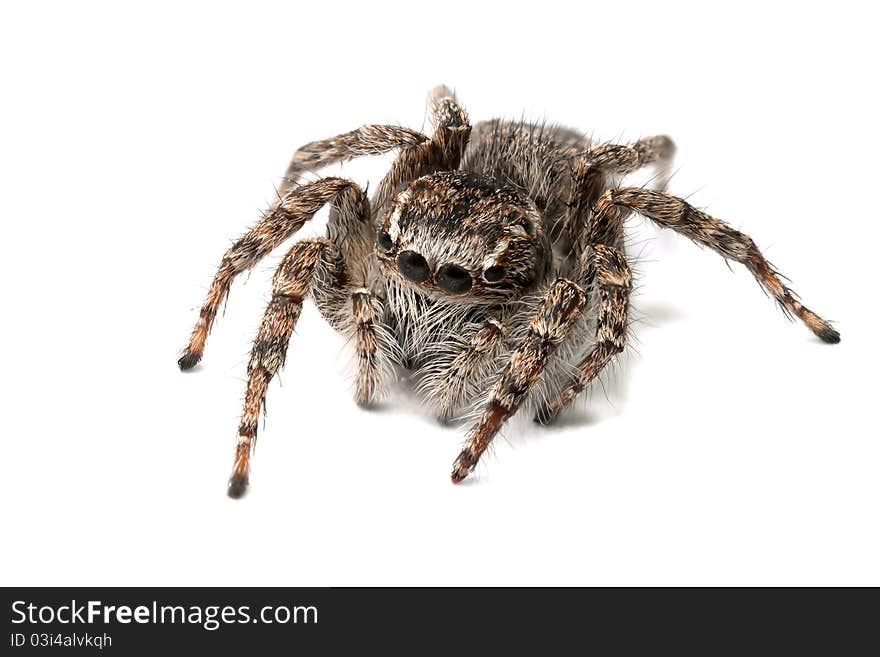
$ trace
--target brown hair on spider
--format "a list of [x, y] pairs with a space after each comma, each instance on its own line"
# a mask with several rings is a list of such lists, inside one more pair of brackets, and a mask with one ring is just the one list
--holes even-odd
[[436, 297], [462, 302], [495, 304], [521, 296], [547, 275], [551, 262], [551, 247], [542, 225], [541, 217], [532, 201], [488, 178], [459, 172], [441, 172], [424, 176], [414, 181], [393, 200], [377, 232], [376, 243], [377, 258], [387, 272]]

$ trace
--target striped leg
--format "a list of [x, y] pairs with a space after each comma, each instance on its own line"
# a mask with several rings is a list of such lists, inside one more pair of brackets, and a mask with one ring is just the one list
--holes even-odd
[[597, 212], [602, 213], [610, 206], [625, 211], [635, 211], [662, 226], [673, 230], [689, 238], [698, 244], [707, 246], [726, 258], [742, 263], [751, 272], [758, 282], [779, 304], [785, 314], [798, 317], [817, 337], [828, 343], [840, 342], [840, 335], [831, 324], [801, 304], [792, 290], [783, 283], [780, 275], [764, 257], [750, 237], [734, 229], [725, 223], [696, 209], [683, 200], [661, 192], [637, 188], [621, 188], [607, 191], [597, 202]]
[[181, 370], [188, 370], [195, 366], [201, 359], [207, 337], [218, 310], [227, 296], [231, 285], [237, 275], [253, 266], [292, 235], [324, 205], [329, 202], [334, 204], [339, 214], [356, 212], [365, 218], [369, 218], [369, 206], [360, 188], [349, 180], [329, 177], [289, 190], [278, 206], [266, 213], [260, 222], [233, 244], [224, 256], [212, 283], [187, 346], [178, 362]]
[[256, 437], [260, 413], [264, 406], [266, 392], [271, 379], [283, 366], [289, 341], [301, 313], [303, 300], [311, 292], [315, 282], [345, 279], [344, 271], [340, 271], [340, 255], [334, 244], [325, 238], [297, 242], [282, 261], [273, 278], [273, 292], [253, 345], [247, 369], [247, 382], [244, 404], [239, 427], [239, 435], [233, 471], [228, 486], [229, 495], [236, 498], [244, 495], [248, 482], [250, 458]]
[[584, 309], [586, 298], [584, 291], [576, 284], [564, 279], [558, 279], [549, 289], [529, 327], [529, 331], [522, 342], [513, 352], [507, 365], [493, 388], [482, 416], [472, 430], [463, 449], [454, 464], [452, 475], [453, 484], [462, 481], [473, 470], [481, 456], [506, 420], [516, 412], [538, 381], [548, 361], [558, 346], [567, 336]]
[[605, 172], [622, 175], [629, 174], [647, 165], [656, 164], [658, 168], [658, 179], [656, 183], [656, 189], [664, 189], [668, 179], [669, 171], [675, 151], [675, 144], [668, 136], [660, 135], [644, 138], [627, 145], [611, 144], [602, 144], [591, 147], [585, 154], [585, 159], [593, 165]]
[[316, 170], [361, 156], [378, 155], [399, 148], [409, 148], [426, 142], [430, 139], [422, 133], [398, 126], [390, 125], [365, 125], [355, 130], [327, 139], [309, 143], [299, 148], [294, 154], [279, 188], [279, 196], [283, 197], [298, 181], [304, 172]]
[[618, 212], [599, 218], [594, 213], [595, 204], [615, 176], [625, 175], [649, 165], [654, 165], [658, 168], [653, 188], [663, 190], [668, 181], [675, 145], [669, 137], [662, 135], [644, 138], [627, 145], [613, 144], [599, 144], [578, 155], [572, 162], [571, 174], [572, 182], [567, 216], [554, 231], [552, 235], [555, 241], [565, 235], [564, 251], [571, 254], [572, 263], [579, 262], [590, 246], [596, 244], [618, 246], [622, 235], [622, 222], [625, 218], [624, 213]]
[[432, 90], [429, 98], [431, 123], [435, 127], [430, 140], [402, 151], [393, 164], [391, 169], [381, 181], [372, 202], [374, 215], [380, 212], [390, 199], [410, 181], [433, 172], [457, 169], [469, 138], [471, 130], [467, 113], [459, 104], [452, 91], [442, 85]]
[[599, 243], [614, 243], [620, 236], [620, 222], [597, 221], [594, 212], [594, 206], [606, 188], [606, 176], [600, 168], [590, 163], [584, 158], [578, 157], [573, 160], [571, 171], [571, 195], [567, 204], [568, 209], [563, 220], [552, 229], [551, 237], [566, 255], [567, 262], [576, 267], [591, 244]]
[[614, 357], [624, 349], [628, 322], [628, 305], [632, 282], [631, 272], [622, 253], [613, 247], [595, 245], [588, 255], [584, 284], [588, 286], [597, 299], [597, 315], [596, 342], [592, 349], [579, 364], [577, 372], [572, 381], [567, 385], [536, 414], [535, 421], [547, 424], [567, 405], [594, 380], [597, 375]]

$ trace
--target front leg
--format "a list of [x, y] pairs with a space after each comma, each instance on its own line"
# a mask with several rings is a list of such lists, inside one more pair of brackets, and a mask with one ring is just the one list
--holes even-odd
[[280, 263], [273, 278], [273, 292], [254, 342], [247, 368], [247, 381], [233, 471], [228, 483], [228, 495], [236, 499], [245, 493], [249, 481], [250, 463], [261, 411], [265, 408], [266, 393], [270, 382], [284, 364], [289, 341], [300, 316], [305, 298], [313, 292], [316, 281], [335, 280], [337, 285], [344, 277], [344, 270], [339, 252], [335, 245], [325, 237], [297, 242]]
[[591, 289], [596, 298], [596, 337], [595, 344], [578, 365], [577, 372], [565, 387], [546, 404], [538, 409], [535, 421], [544, 424], [548, 423], [592, 382], [603, 368], [618, 354], [622, 352], [626, 343], [629, 307], [629, 298], [632, 286], [632, 275], [623, 253], [612, 247], [597, 244], [593, 246], [582, 264], [578, 281]]
[[353, 182], [342, 178], [328, 177], [289, 190], [277, 206], [265, 214], [259, 222], [232, 245], [224, 256], [212, 282], [187, 345], [178, 363], [181, 370], [188, 370], [194, 367], [202, 357], [207, 337], [219, 310], [227, 297], [234, 279], [243, 272], [253, 267], [272, 251], [293, 235], [327, 203], [337, 206], [336, 214], [346, 215], [355, 212], [360, 216], [369, 218], [369, 206], [361, 189]]
[[529, 326], [528, 334], [513, 352], [508, 363], [494, 387], [481, 417], [471, 432], [462, 451], [455, 462], [452, 477], [453, 484], [462, 481], [472, 472], [479, 459], [506, 420], [515, 413], [539, 380], [551, 356], [559, 345], [568, 335], [571, 329], [583, 312], [586, 302], [586, 294], [578, 285], [565, 279], [558, 279], [547, 292]]

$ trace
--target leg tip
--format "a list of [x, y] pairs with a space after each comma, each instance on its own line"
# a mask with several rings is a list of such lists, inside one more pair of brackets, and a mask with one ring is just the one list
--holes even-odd
[[201, 354], [196, 354], [187, 349], [178, 361], [178, 365], [181, 371], [188, 371], [195, 367], [201, 359]]
[[677, 148], [673, 139], [669, 135], [658, 135], [658, 146], [659, 156], [664, 159], [670, 159], [675, 155]]
[[840, 333], [835, 329], [829, 325], [826, 325], [816, 332], [816, 334], [823, 342], [831, 344], [836, 344], [840, 342], [841, 338]]
[[462, 453], [455, 461], [451, 475], [451, 480], [453, 484], [458, 484], [467, 478], [472, 471], [474, 467], [466, 453]]
[[230, 498], [237, 499], [243, 497], [248, 487], [248, 477], [238, 473], [233, 474], [228, 483], [227, 493]]

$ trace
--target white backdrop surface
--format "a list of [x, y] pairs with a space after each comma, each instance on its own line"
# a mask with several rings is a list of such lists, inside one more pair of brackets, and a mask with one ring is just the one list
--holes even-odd
[[[875, 23], [863, 3], [739, 3], [728, 8], [676, 3], [466, 3], [249, 3], [235, 9], [216, 3], [26, 3], [0, 9], [2, 235], [4, 475], [0, 580], [6, 585], [724, 584], [880, 584], [876, 397], [877, 104]], [[278, 253], [237, 282], [198, 370], [182, 375], [175, 364], [217, 263], [229, 242], [257, 219], [295, 147], [369, 123], [392, 122], [422, 128], [427, 90], [441, 81], [455, 87], [473, 119], [524, 116], [567, 124], [606, 140], [670, 133], [679, 147], [671, 190], [751, 235], [812, 308], [836, 320], [844, 341], [831, 347], [782, 317], [744, 269], [636, 219], [628, 224], [639, 254], [636, 341], [618, 368], [555, 428], [538, 428], [525, 419], [510, 424], [467, 486], [451, 486], [448, 473], [467, 427], [441, 427], [404, 392], [373, 413], [354, 405], [345, 345], [309, 306], [297, 328], [280, 383], [272, 384], [248, 497], [236, 503], [225, 496], [250, 341], [260, 320]], [[345, 165], [343, 174], [375, 185], [389, 161], [380, 158]], [[301, 235], [322, 233], [324, 212]]]

